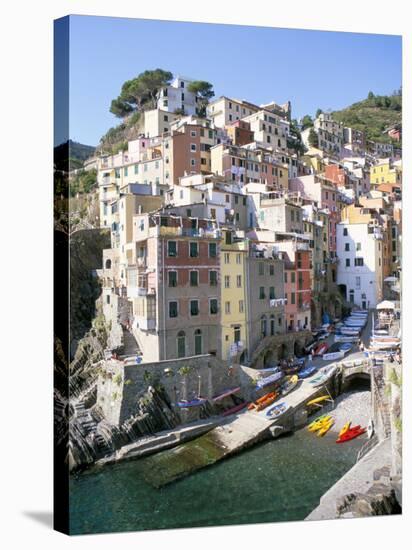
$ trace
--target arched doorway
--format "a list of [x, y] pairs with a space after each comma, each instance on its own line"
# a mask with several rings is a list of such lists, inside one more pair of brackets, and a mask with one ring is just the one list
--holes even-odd
[[295, 341], [294, 346], [294, 354], [297, 358], [298, 357], [302, 354], [302, 347], [299, 341]]
[[195, 351], [195, 355], [201, 355], [202, 353], [202, 332], [200, 329], [196, 329], [194, 335]]
[[185, 331], [179, 331], [178, 335], [177, 336], [177, 357], [180, 358], [185, 357], [186, 353]]
[[263, 366], [266, 367], [274, 366], [274, 355], [273, 350], [270, 349], [265, 352], [263, 359]]
[[286, 359], [288, 355], [288, 351], [287, 346], [285, 343], [282, 343], [279, 350], [279, 359]]
[[264, 338], [267, 336], [267, 319], [265, 315], [264, 314], [261, 318], [261, 337]]
[[248, 354], [247, 355], [247, 350], [244, 350], [240, 356], [239, 361], [240, 364], [243, 364], [247, 362]]

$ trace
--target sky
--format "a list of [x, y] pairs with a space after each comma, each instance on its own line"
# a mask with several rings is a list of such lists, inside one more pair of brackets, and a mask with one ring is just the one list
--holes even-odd
[[[148, 69], [161, 68], [190, 78], [209, 81], [213, 84], [216, 98], [223, 95], [261, 104], [273, 101], [281, 103], [292, 101], [292, 118], [299, 118], [306, 114], [314, 114], [317, 109], [339, 109], [365, 98], [370, 90], [377, 94], [388, 94], [401, 86], [402, 40], [399, 36], [300, 30], [258, 27], [87, 16], [70, 16], [70, 138], [89, 145], [97, 145], [102, 135], [121, 121], [109, 112], [111, 100], [119, 95], [123, 82]], [[55, 137], [56, 144], [64, 140], [57, 130]], [[56, 39], [56, 49], [60, 50]]]

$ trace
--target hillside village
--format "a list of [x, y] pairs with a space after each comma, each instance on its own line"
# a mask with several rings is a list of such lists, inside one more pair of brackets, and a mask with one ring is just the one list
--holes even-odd
[[[189, 91], [191, 81], [178, 75], [157, 93], [155, 108], [140, 112], [140, 134], [116, 154], [103, 153], [86, 161], [86, 170], [96, 169], [100, 227], [110, 229], [111, 247], [103, 252], [102, 269], [97, 272], [102, 285], [103, 314], [111, 329], [111, 349], [122, 352], [126, 339], [142, 364], [211, 354], [225, 366], [235, 360], [256, 368], [300, 352], [304, 336], [327, 319], [338, 318], [352, 306], [371, 310], [382, 300], [387, 278], [400, 276], [402, 223], [401, 216], [402, 170], [401, 151], [388, 142], [370, 142], [363, 133], [334, 120], [329, 113], [320, 112], [311, 126], [297, 131], [291, 121], [292, 105], [272, 102], [262, 105], [228, 97], [210, 98], [203, 117], [198, 114], [199, 95]], [[303, 143], [302, 154], [296, 144], [298, 138]]]

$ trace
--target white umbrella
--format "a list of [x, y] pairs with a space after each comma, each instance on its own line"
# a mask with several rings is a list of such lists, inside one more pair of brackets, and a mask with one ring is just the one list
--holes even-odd
[[394, 303], [390, 301], [386, 300], [381, 302], [376, 306], [376, 310], [395, 309]]

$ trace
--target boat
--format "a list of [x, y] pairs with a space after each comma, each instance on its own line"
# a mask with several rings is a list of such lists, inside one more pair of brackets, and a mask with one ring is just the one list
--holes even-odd
[[228, 389], [223, 391], [223, 392], [218, 395], [213, 397], [211, 401], [216, 402], [222, 399], [240, 391], [241, 388], [240, 387], [236, 387], [234, 388]]
[[284, 396], [291, 392], [296, 386], [298, 382], [299, 378], [297, 375], [292, 375], [283, 383], [280, 389], [280, 392], [282, 396]]
[[271, 406], [267, 411], [266, 410], [265, 416], [269, 419], [277, 418], [278, 417], [285, 413], [289, 406], [284, 402]]
[[322, 403], [325, 401], [329, 400], [331, 398], [327, 395], [323, 396], [321, 396], [311, 400], [306, 403], [307, 406], [310, 406]]
[[311, 376], [317, 371], [317, 367], [313, 365], [308, 365], [303, 369], [299, 371], [298, 375], [299, 379], [303, 379], [307, 378]]
[[350, 428], [351, 422], [350, 420], [349, 422], [345, 423], [343, 427], [342, 428], [339, 433], [339, 437], [340, 437]]
[[351, 440], [365, 433], [367, 428], [363, 428], [359, 425], [352, 428], [349, 428], [343, 435], [338, 437], [338, 438], [335, 443], [343, 443]]
[[340, 351], [344, 352], [345, 353], [349, 352], [352, 348], [352, 344], [349, 342], [344, 342], [346, 343], [342, 343], [339, 347]]
[[320, 428], [324, 421], [325, 422], [332, 417], [330, 416], [332, 415], [324, 414], [323, 414], [309, 424], [308, 429], [310, 431], [315, 431]]
[[181, 400], [176, 403], [176, 405], [180, 408], [187, 408], [199, 406], [203, 405], [206, 401], [206, 400], [207, 399], [198, 397], [193, 399], [189, 401], [185, 400]]
[[258, 411], [262, 410], [273, 403], [277, 398], [278, 397], [278, 393], [274, 392], [269, 392], [248, 406], [248, 410], [254, 410]]
[[357, 335], [351, 335], [335, 334], [334, 338], [334, 342], [337, 343], [343, 342], [348, 343], [350, 343], [357, 342], [359, 338]]
[[368, 439], [369, 439], [373, 436], [374, 432], [374, 423], [372, 419], [370, 419], [370, 420], [367, 427], [367, 431]]
[[227, 410], [222, 413], [222, 416], [228, 416], [232, 414], [234, 414], [240, 411], [245, 408], [248, 404], [249, 403], [245, 402], [231, 408]]
[[331, 428], [334, 424], [335, 421], [332, 416], [329, 421], [325, 422], [318, 431], [317, 434], [318, 437], [321, 437], [325, 435]]
[[262, 378], [257, 381], [256, 388], [260, 389], [270, 384], [272, 384], [278, 382], [284, 377], [284, 374], [281, 370], [265, 378]]
[[322, 359], [326, 361], [341, 359], [344, 357], [344, 352], [342, 351], [337, 351], [335, 352], [328, 352], [322, 355]]
[[337, 364], [333, 364], [326, 367], [323, 367], [319, 372], [318, 376], [309, 382], [313, 387], [317, 387], [325, 383], [334, 375], [338, 368]]
[[324, 342], [323, 342], [315, 348], [314, 353], [315, 356], [320, 356], [324, 354], [328, 349], [328, 344]]

